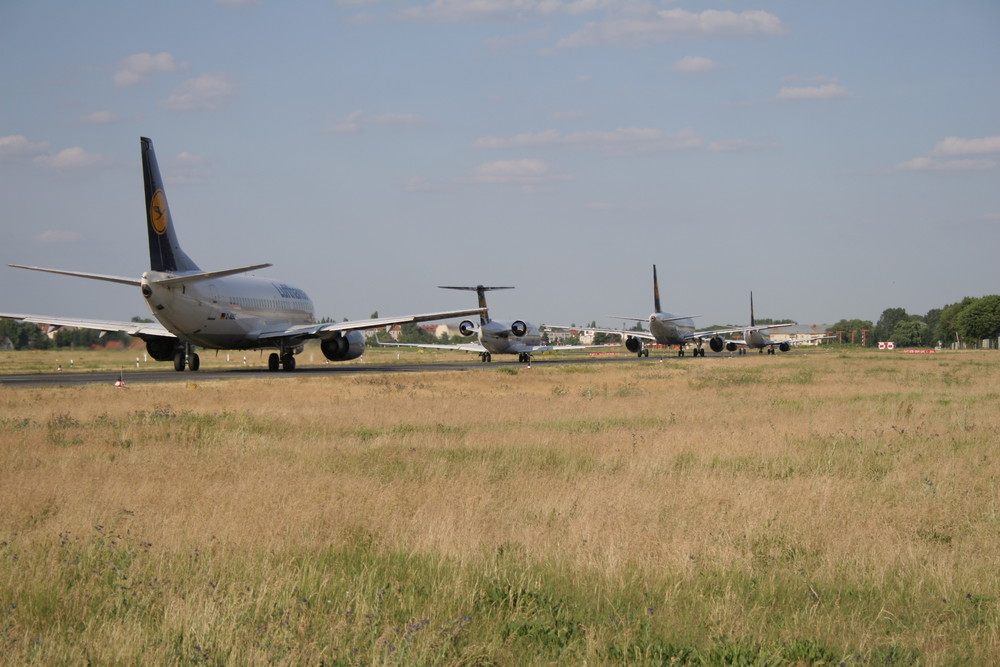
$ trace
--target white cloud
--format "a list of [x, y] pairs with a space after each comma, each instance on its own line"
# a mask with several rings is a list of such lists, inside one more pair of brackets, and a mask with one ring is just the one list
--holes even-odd
[[109, 111], [104, 110], [102, 111], [96, 111], [92, 113], [81, 116], [78, 120], [79, 123], [85, 125], [94, 125], [110, 123], [114, 122], [118, 120], [118, 116]]
[[436, 0], [430, 4], [403, 10], [399, 15], [403, 18], [416, 21], [459, 22], [493, 21], [500, 22], [510, 22], [542, 17], [565, 15], [574, 16], [613, 6], [621, 0]]
[[612, 155], [633, 155], [668, 152], [700, 147], [702, 141], [700, 135], [693, 130], [687, 129], [671, 134], [655, 128], [621, 128], [611, 131], [585, 131], [564, 135], [556, 130], [547, 130], [535, 133], [524, 133], [509, 138], [495, 137], [482, 137], [473, 144], [477, 148], [488, 148], [565, 147], [589, 151], [596, 151]]
[[717, 69], [717, 64], [709, 58], [692, 56], [686, 56], [675, 62], [671, 69], [675, 72], [686, 73], [698, 73], [710, 71]]
[[596, 46], [642, 47], [678, 38], [742, 37], [760, 35], [780, 35], [786, 32], [784, 25], [776, 15], [761, 10], [751, 10], [740, 12], [707, 10], [697, 13], [679, 9], [656, 11], [649, 10], [616, 15], [602, 21], [589, 23], [581, 30], [559, 41], [557, 46], [566, 48]]
[[787, 100], [814, 100], [844, 98], [853, 96], [846, 88], [834, 82], [830, 82], [824, 84], [813, 86], [791, 87], [782, 87], [777, 96], [778, 99]]
[[186, 185], [201, 185], [212, 181], [214, 172], [211, 166], [203, 157], [185, 152], [168, 159], [169, 172], [164, 176], [169, 184]]
[[176, 61], [171, 53], [162, 52], [157, 54], [139, 53], [128, 56], [119, 62], [119, 67], [114, 76], [115, 85], [123, 87], [133, 86], [145, 80], [155, 72], [176, 72], [188, 69], [188, 63]]
[[213, 111], [222, 108], [240, 92], [238, 88], [225, 74], [206, 74], [184, 82], [163, 102], [165, 107], [174, 111]]
[[529, 186], [534, 186], [552, 182], [569, 180], [568, 176], [554, 173], [550, 165], [543, 161], [534, 159], [521, 159], [517, 160], [504, 160], [481, 164], [473, 169], [470, 177], [466, 180], [473, 183], [492, 184], [517, 184]]
[[1000, 136], [991, 136], [974, 139], [968, 139], [957, 137], [949, 137], [937, 143], [932, 151], [932, 155], [972, 155], [979, 154], [1000, 153]]
[[740, 139], [735, 139], [731, 140], [721, 140], [708, 143], [707, 150], [715, 152], [746, 152], [760, 150], [774, 147], [776, 143], [757, 142]]
[[22, 135], [9, 135], [0, 138], [0, 158], [7, 157], [20, 157], [37, 155], [46, 152], [50, 146], [50, 142], [38, 142], [34, 143], [29, 141]]
[[33, 237], [36, 241], [47, 244], [68, 243], [75, 243], [83, 239], [84, 235], [77, 231], [55, 230], [47, 230]]
[[333, 134], [349, 134], [361, 132], [365, 127], [374, 126], [388, 127], [402, 129], [410, 129], [422, 127], [429, 125], [430, 121], [414, 114], [398, 113], [389, 113], [371, 116], [367, 115], [362, 110], [357, 110], [341, 118], [334, 118], [331, 123], [323, 131]]
[[919, 157], [896, 165], [894, 171], [978, 171], [995, 169], [998, 165], [993, 159], [972, 159], [939, 161], [929, 157]]
[[106, 162], [106, 158], [98, 154], [89, 153], [80, 147], [74, 147], [63, 150], [54, 155], [48, 155], [38, 156], [33, 159], [34, 164], [43, 168], [60, 169], [72, 169], [96, 166]]

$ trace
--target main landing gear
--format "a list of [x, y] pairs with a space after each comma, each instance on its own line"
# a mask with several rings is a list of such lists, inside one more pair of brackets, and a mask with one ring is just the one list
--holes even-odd
[[488, 363], [492, 361], [491, 354], [490, 352], [481, 352], [480, 354], [481, 362], [486, 363]]
[[269, 371], [275, 372], [279, 370], [279, 367], [285, 371], [293, 371], [296, 366], [294, 355], [290, 352], [286, 352], [280, 356], [278, 353], [271, 353], [268, 358], [268, 367]]
[[186, 344], [177, 349], [174, 354], [173, 361], [174, 370], [179, 372], [184, 370], [186, 365], [192, 371], [198, 371], [200, 367], [200, 357], [194, 350], [193, 346]]

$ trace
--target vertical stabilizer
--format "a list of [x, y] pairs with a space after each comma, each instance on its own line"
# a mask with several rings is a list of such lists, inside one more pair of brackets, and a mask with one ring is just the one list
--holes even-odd
[[751, 327], [755, 326], [755, 321], [753, 301], [752, 290], [750, 293], [750, 323]]
[[140, 137], [145, 194], [146, 213], [150, 255], [150, 270], [171, 273], [193, 271], [200, 271], [199, 267], [183, 252], [177, 239], [169, 209], [152, 142], [149, 138]]
[[486, 324], [491, 321], [488, 314], [485, 293], [487, 291], [506, 289], [513, 289], [513, 286], [488, 286], [479, 285], [475, 286], [438, 286], [442, 289], [449, 289], [471, 291], [477, 291], [479, 307], [485, 309], [480, 318], [481, 324]]
[[655, 263], [653, 266], [653, 270], [654, 312], [658, 313], [662, 312], [660, 298], [656, 268]]

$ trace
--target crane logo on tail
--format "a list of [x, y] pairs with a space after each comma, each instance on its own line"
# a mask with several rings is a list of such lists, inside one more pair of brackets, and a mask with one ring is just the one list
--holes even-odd
[[153, 229], [158, 235], [162, 235], [166, 233], [169, 220], [169, 213], [165, 196], [163, 190], [157, 190], [151, 200], [149, 208], [150, 223]]

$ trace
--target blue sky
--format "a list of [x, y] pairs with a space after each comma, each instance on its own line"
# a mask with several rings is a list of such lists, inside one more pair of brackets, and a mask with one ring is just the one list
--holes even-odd
[[493, 316], [542, 322], [618, 324], [609, 315], [646, 316], [651, 310], [651, 264], [658, 264], [664, 308], [709, 324], [746, 323], [751, 289], [759, 316], [791, 318], [805, 324], [876, 318], [889, 306], [919, 314], [965, 297], [996, 293], [1000, 217], [1000, 4], [993, 2], [800, 2], [548, 0], [254, 2], [195, 0], [161, 3], [129, 0], [94, 3], [6, 0], [0, 7], [0, 311], [119, 319], [148, 314], [137, 289], [8, 269], [8, 262], [138, 277], [148, 266], [138, 137], [152, 137], [184, 250], [207, 271], [268, 261], [275, 267], [261, 272], [307, 290], [320, 316], [357, 318], [466, 307], [470, 298], [434, 287], [441, 284], [515, 285], [517, 290], [490, 295]]

